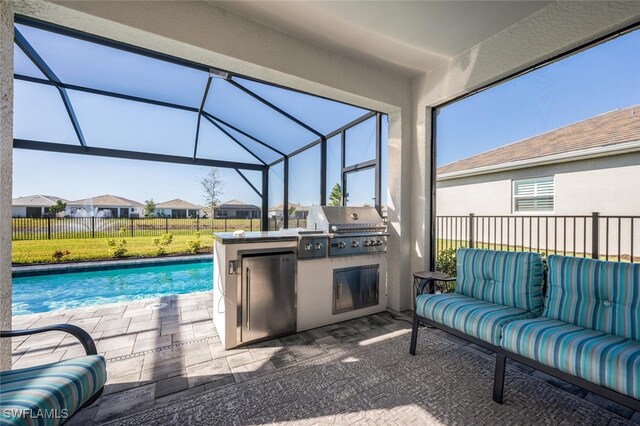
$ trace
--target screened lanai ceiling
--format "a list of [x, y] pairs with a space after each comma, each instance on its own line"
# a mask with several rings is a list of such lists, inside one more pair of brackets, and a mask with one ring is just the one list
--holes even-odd
[[15, 29], [14, 147], [20, 148], [194, 164], [252, 170], [261, 170], [326, 139], [346, 125], [374, 116], [374, 112], [346, 104], [253, 80], [216, 69], [23, 18], [17, 17]]

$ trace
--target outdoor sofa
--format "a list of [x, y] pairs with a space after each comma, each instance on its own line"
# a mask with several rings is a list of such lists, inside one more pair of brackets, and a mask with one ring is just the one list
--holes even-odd
[[437, 328], [496, 352], [493, 400], [502, 404], [506, 362], [509, 358], [581, 387], [640, 412], [640, 264], [612, 262], [553, 255], [547, 257], [546, 291], [543, 291], [544, 266], [540, 254], [525, 252], [508, 252], [460, 248], [457, 253], [457, 277], [454, 294], [423, 294], [417, 295], [410, 349], [410, 354], [415, 355], [419, 324], [425, 324]]
[[105, 358], [97, 353], [95, 343], [87, 332], [80, 328], [69, 324], [60, 324], [39, 328], [24, 330], [0, 331], [0, 338], [15, 337], [57, 331], [69, 333], [78, 339], [85, 349], [86, 356], [32, 367], [0, 372], [0, 425], [58, 425], [65, 422], [81, 409], [89, 406], [101, 396], [107, 378]]

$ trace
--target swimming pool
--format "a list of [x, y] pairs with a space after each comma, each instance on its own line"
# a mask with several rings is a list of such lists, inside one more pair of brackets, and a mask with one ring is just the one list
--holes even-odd
[[14, 277], [12, 286], [13, 290], [12, 310], [13, 315], [20, 315], [102, 304], [136, 300], [169, 295], [212, 290], [213, 261], [203, 262], [187, 263], [117, 269], [98, 270], [87, 272], [68, 273], [18, 277]]

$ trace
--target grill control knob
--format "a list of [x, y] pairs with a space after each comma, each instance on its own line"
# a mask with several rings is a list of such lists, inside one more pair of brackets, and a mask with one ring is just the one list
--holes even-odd
[[345, 244], [343, 241], [339, 241], [341, 242], [338, 242], [338, 248], [342, 249], [345, 248], [346, 245]]
[[319, 242], [315, 244], [315, 250], [317, 250], [317, 251], [322, 249], [323, 245], [323, 244]]
[[372, 240], [369, 242], [371, 247], [375, 247], [376, 245], [376, 240]]
[[367, 247], [371, 246], [371, 242], [369, 240], [365, 240], [363, 244], [365, 246], [363, 247]]
[[376, 240], [375, 244], [377, 245], [375, 246], [381, 246], [383, 245], [383, 241], [379, 240]]
[[307, 251], [311, 251], [313, 247], [311, 243], [306, 243], [304, 248], [306, 252]]
[[352, 241], [351, 243], [351, 247], [354, 248], [355, 248], [359, 247], [359, 243], [356, 241]]

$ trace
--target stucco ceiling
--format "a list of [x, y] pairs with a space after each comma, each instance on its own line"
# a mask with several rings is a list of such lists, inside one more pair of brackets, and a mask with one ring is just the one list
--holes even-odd
[[551, 1], [209, 1], [217, 6], [277, 30], [307, 41], [369, 62], [411, 76], [433, 68], [517, 22], [547, 5]]

